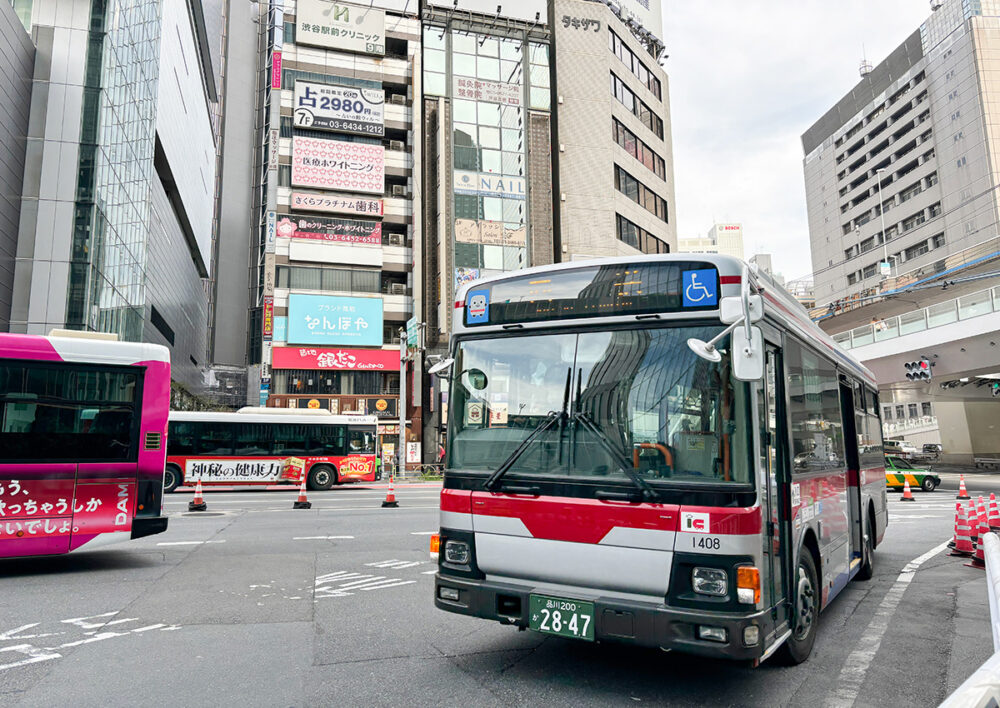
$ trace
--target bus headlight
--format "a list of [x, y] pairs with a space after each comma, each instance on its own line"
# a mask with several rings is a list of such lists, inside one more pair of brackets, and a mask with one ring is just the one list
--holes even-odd
[[692, 572], [692, 587], [694, 591], [699, 594], [714, 596], [725, 596], [728, 591], [728, 578], [725, 570], [715, 568], [695, 567]]
[[469, 563], [471, 556], [469, 546], [466, 542], [451, 540], [447, 540], [445, 546], [445, 558], [446, 562], [459, 565], [465, 565]]

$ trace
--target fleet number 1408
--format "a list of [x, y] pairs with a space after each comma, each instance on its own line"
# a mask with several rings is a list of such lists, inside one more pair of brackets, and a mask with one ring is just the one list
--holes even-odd
[[719, 550], [721, 545], [720, 539], [711, 537], [700, 537], [696, 538], [692, 538], [692, 544], [694, 548], [697, 548], [709, 550]]

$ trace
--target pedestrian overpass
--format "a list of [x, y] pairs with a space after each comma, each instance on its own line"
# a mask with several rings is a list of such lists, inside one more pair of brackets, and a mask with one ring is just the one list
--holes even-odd
[[[891, 391], [896, 403], [902, 400], [933, 400], [942, 444], [947, 456], [957, 462], [971, 462], [973, 457], [1000, 457], [1000, 397], [994, 397], [993, 383], [1000, 380], [1000, 286], [970, 291], [923, 307], [905, 310], [907, 301], [901, 298], [855, 310], [854, 320], [868, 316], [872, 321], [833, 335], [834, 340], [875, 373], [884, 400]], [[932, 362], [932, 381], [907, 381], [905, 363], [925, 357]], [[830, 329], [830, 323], [824, 321], [824, 329]]]

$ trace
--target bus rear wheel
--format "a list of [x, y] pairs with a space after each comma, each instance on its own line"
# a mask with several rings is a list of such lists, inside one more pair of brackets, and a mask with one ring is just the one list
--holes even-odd
[[328, 465], [320, 464], [312, 467], [308, 473], [307, 482], [307, 487], [311, 490], [328, 490], [337, 482], [337, 474], [334, 468]]
[[164, 493], [171, 493], [179, 486], [182, 480], [182, 475], [180, 469], [173, 465], [168, 465], [165, 467], [164, 478], [164, 483], [163, 487]]
[[817, 630], [820, 599], [818, 589], [817, 572], [811, 551], [807, 548], [803, 548], [800, 553], [800, 558], [796, 574], [796, 592], [791, 634], [782, 646], [777, 655], [779, 662], [788, 665], [796, 665], [805, 661], [809, 656], [815, 642]]

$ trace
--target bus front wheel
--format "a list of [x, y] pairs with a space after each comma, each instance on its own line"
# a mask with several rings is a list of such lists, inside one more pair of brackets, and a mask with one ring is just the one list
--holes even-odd
[[778, 657], [782, 664], [796, 665], [805, 661], [810, 654], [816, 638], [820, 599], [815, 563], [809, 548], [802, 548], [796, 575], [793, 625], [791, 633], [779, 652]]
[[164, 488], [164, 493], [171, 493], [181, 484], [182, 478], [181, 472], [179, 468], [173, 465], [167, 465], [165, 468], [163, 490]]
[[310, 490], [328, 490], [336, 483], [337, 479], [336, 471], [328, 465], [315, 465], [310, 470], [307, 479], [307, 485]]

